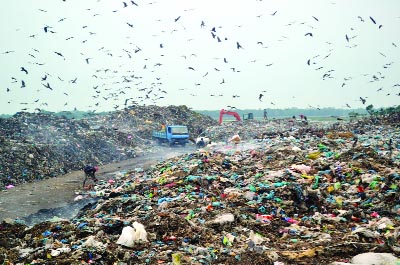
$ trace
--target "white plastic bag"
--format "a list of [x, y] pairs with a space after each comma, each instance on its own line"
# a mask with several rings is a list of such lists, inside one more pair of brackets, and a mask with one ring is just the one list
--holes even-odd
[[118, 240], [117, 239], [117, 244], [119, 244], [128, 247], [133, 247], [136, 242], [146, 242], [147, 240], [147, 233], [143, 225], [137, 222], [135, 222], [131, 225], [134, 227], [128, 226], [123, 228], [122, 232]]

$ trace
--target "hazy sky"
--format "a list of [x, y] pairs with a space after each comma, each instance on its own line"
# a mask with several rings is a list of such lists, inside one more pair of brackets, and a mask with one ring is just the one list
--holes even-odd
[[[158, 0], [154, 1], [66, 0], [13, 0], [4, 2], [0, 11], [0, 113], [14, 113], [21, 110], [33, 111], [37, 108], [54, 111], [69, 110], [108, 110], [119, 109], [134, 102], [149, 105], [185, 105], [198, 110], [226, 108], [233, 106], [240, 108], [314, 108], [318, 107], [357, 108], [372, 104], [376, 107], [397, 105], [400, 101], [400, 0], [307, 0], [280, 1], [264, 0]], [[364, 106], [360, 98], [367, 99]]]

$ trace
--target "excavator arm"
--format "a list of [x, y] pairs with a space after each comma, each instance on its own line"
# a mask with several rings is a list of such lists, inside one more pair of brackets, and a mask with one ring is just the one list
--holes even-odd
[[237, 121], [241, 121], [241, 119], [238, 113], [233, 111], [229, 111], [222, 109], [220, 110], [219, 123], [220, 124], [222, 124], [223, 115], [231, 115], [235, 117]]

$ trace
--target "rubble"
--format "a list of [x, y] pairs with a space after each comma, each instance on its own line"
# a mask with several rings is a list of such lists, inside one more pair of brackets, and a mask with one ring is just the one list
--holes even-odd
[[125, 110], [111, 113], [107, 115], [93, 115], [84, 119], [78, 120], [41, 113], [18, 113], [10, 118], [0, 120], [0, 177], [0, 190], [13, 188], [17, 184], [36, 181], [65, 174], [74, 170], [79, 170], [88, 164], [102, 165], [108, 163], [120, 161], [135, 157], [140, 154], [150, 152], [154, 149], [151, 139], [151, 131], [160, 127], [161, 123], [165, 122], [188, 125], [190, 134], [197, 135], [201, 129], [218, 123], [209, 117], [204, 116], [190, 110], [184, 106], [159, 107], [155, 106], [133, 106]]
[[[127, 172], [123, 175], [115, 175], [112, 181], [100, 183], [81, 200], [92, 198], [98, 199], [87, 205], [72, 220], [55, 220], [27, 227], [19, 220], [1, 224], [0, 235], [6, 247], [0, 249], [1, 256], [17, 264], [163, 264], [309, 264], [359, 262], [357, 255], [368, 252], [391, 253], [390, 262], [400, 253], [399, 231], [400, 217], [399, 194], [400, 168], [399, 128], [391, 125], [364, 125], [362, 133], [357, 133], [358, 141], [354, 145], [354, 137], [348, 137], [350, 131], [338, 131], [334, 134], [330, 133], [331, 127], [322, 124], [319, 129], [291, 128], [287, 131], [271, 130], [269, 135], [259, 138], [257, 133], [266, 130], [267, 123], [259, 123], [246, 130], [237, 130], [241, 123], [210, 127], [206, 130], [216, 143], [188, 154], [157, 163], [149, 169]], [[237, 144], [226, 141], [236, 133], [242, 138]], [[393, 139], [393, 147], [389, 148], [387, 139]], [[345, 125], [343, 129], [349, 129], [351, 125]], [[233, 135], [228, 135], [231, 126]]]

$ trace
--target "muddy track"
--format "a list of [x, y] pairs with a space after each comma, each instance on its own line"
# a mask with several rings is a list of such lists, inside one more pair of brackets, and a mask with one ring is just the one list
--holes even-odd
[[[10, 190], [0, 192], [0, 221], [6, 218], [14, 219], [18, 218], [22, 219], [37, 214], [44, 215], [41, 219], [49, 217], [50, 219], [55, 213], [58, 217], [69, 218], [73, 211], [69, 211], [68, 216], [63, 216], [64, 209], [72, 205], [77, 209], [82, 206], [82, 202], [78, 203], [73, 202], [77, 194], [81, 190], [84, 175], [82, 171], [75, 171], [64, 175], [32, 183], [28, 183], [17, 186]], [[121, 171], [128, 171], [137, 168], [146, 168], [156, 163], [172, 157], [195, 151], [195, 146], [189, 146], [184, 148], [180, 147], [157, 147], [157, 151], [136, 157], [136, 158], [116, 163], [108, 164], [100, 167], [97, 176], [100, 180], [107, 180], [113, 177], [114, 173]], [[48, 209], [59, 209], [54, 211]]]

